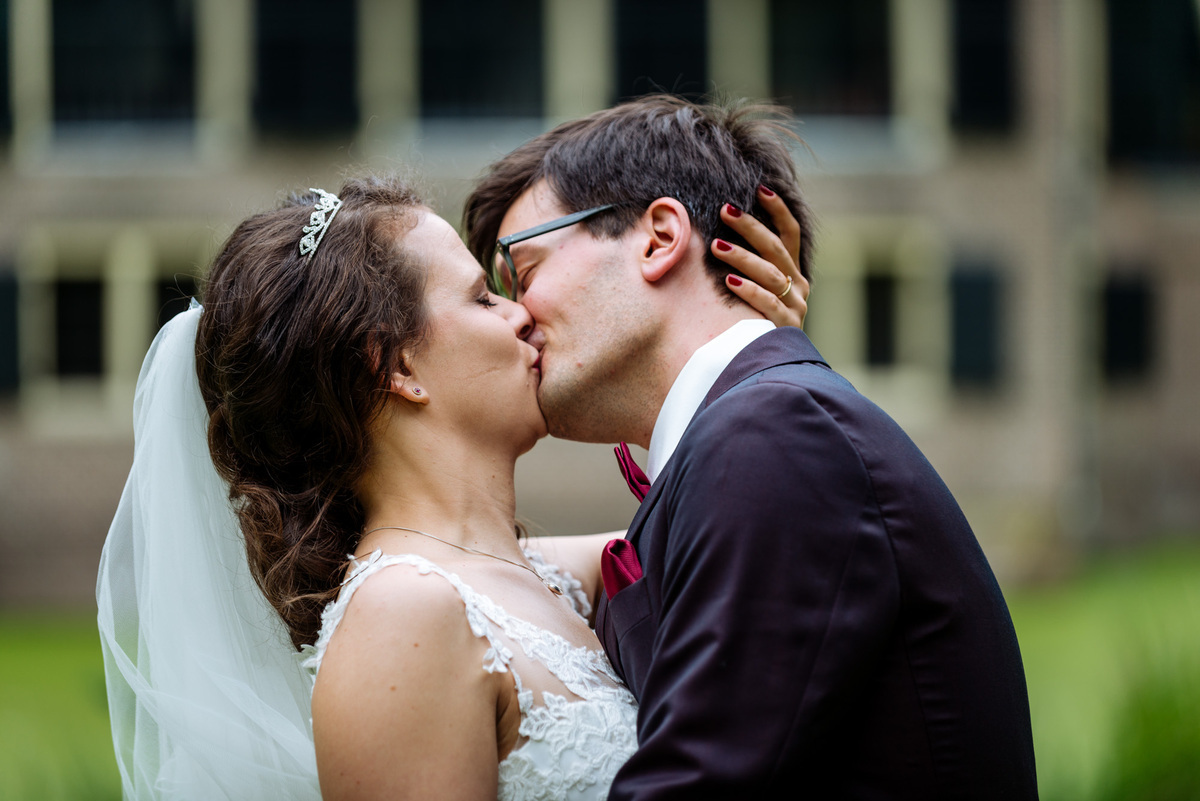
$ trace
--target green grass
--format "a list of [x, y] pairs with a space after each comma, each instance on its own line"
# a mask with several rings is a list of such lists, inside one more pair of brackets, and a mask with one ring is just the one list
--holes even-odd
[[[1138, 553], [1097, 559], [1072, 580], [1055, 586], [1006, 593], [1021, 643], [1029, 688], [1042, 801], [1122, 801], [1200, 798], [1200, 661], [1200, 546], [1161, 546]], [[111, 746], [101, 657], [92, 615], [0, 614], [0, 800], [79, 801], [120, 798], [119, 780]]]
[[0, 798], [9, 801], [67, 801], [85, 801], [121, 798], [120, 782], [111, 743], [101, 652], [93, 616], [0, 613]]
[[[1180, 717], [1183, 709], [1198, 702], [1200, 665], [1200, 549], [1195, 546], [1162, 546], [1135, 554], [1111, 555], [1093, 563], [1074, 581], [1037, 591], [1011, 592], [1007, 595], [1021, 645], [1028, 684], [1042, 801], [1080, 801], [1113, 797], [1114, 785], [1130, 775], [1163, 769], [1145, 763], [1182, 741], [1200, 742], [1195, 729], [1200, 718]], [[1156, 743], [1139, 749], [1130, 742], [1149, 715], [1160, 729]], [[1152, 792], [1139, 797], [1127, 789], [1121, 799], [1176, 797]], [[1200, 783], [1200, 767], [1193, 768], [1192, 779]], [[1200, 798], [1200, 787], [1184, 798]], [[1200, 766], [1200, 753], [1189, 761]]]

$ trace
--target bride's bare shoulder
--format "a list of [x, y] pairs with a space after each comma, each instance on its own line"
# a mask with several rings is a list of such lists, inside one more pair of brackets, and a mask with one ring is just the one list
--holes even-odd
[[375, 571], [356, 588], [327, 650], [313, 691], [313, 726], [322, 790], [326, 797], [369, 793], [398, 797], [405, 792], [428, 798], [420, 789], [463, 785], [471, 788], [470, 797], [495, 797], [497, 739], [495, 718], [499, 694], [506, 689], [499, 676], [484, 672], [486, 641], [472, 634], [461, 598], [454, 586], [442, 576], [398, 565]]
[[455, 586], [441, 574], [422, 569], [419, 565], [400, 563], [374, 570], [355, 589], [347, 604], [345, 613], [331, 644], [340, 636], [344, 640], [367, 635], [377, 642], [392, 640], [405, 641], [424, 635], [426, 640], [435, 634], [440, 648], [451, 648], [456, 644], [471, 644], [474, 640], [467, 625], [463, 600]]

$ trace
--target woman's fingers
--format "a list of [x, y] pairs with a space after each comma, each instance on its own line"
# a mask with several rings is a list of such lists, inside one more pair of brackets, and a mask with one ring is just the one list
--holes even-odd
[[725, 204], [721, 210], [720, 215], [723, 222], [743, 237], [756, 254], [752, 259], [740, 261], [735, 265], [754, 281], [778, 294], [786, 291], [789, 276], [794, 280], [800, 276], [797, 260], [785, 247], [783, 240], [757, 219], [729, 204]]
[[792, 256], [794, 264], [799, 265], [799, 260], [801, 233], [799, 224], [780, 196], [765, 186], [758, 186], [757, 197], [760, 204], [769, 214], [785, 250]]
[[778, 327], [790, 326], [802, 328], [808, 305], [803, 300], [789, 305], [780, 300], [777, 296], [754, 283], [731, 274], [726, 279], [726, 285], [739, 297], [762, 314]]
[[733, 230], [742, 236], [754, 252], [717, 238], [710, 246], [712, 253], [742, 274], [748, 281], [741, 284], [726, 282], [732, 291], [777, 325], [801, 325], [806, 314], [810, 286], [798, 267], [799, 226], [780, 198], [773, 193], [765, 197], [769, 191], [760, 187], [759, 194], [771, 204], [769, 209], [782, 228], [795, 243], [795, 256], [784, 243], [784, 238], [753, 217], [728, 204], [721, 209], [721, 219]]
[[[807, 309], [808, 282], [802, 278], [793, 283], [792, 290], [786, 292], [782, 298], [749, 278], [743, 278], [735, 274], [726, 276], [726, 287], [777, 326], [790, 326], [802, 328]], [[712, 253], [747, 276], [752, 274], [765, 263], [762, 259], [737, 246], [717, 239], [713, 244]], [[766, 269], [775, 270], [769, 264]]]

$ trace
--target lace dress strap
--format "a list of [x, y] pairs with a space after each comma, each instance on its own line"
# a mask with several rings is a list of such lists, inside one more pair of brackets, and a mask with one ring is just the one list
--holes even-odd
[[435, 574], [445, 579], [458, 593], [463, 601], [469, 626], [474, 636], [487, 639], [489, 647], [484, 657], [483, 669], [490, 673], [507, 672], [514, 656], [492, 626], [497, 611], [500, 616], [507, 617], [490, 599], [476, 592], [456, 575], [425, 558], [414, 554], [384, 554], [379, 549], [364, 558], [353, 560], [353, 566], [341, 589], [339, 597], [324, 608], [319, 637], [302, 664], [311, 671], [314, 678], [319, 669], [330, 640], [344, 616], [353, 595], [366, 579], [385, 568], [397, 565], [410, 565], [422, 575]]
[[[484, 669], [489, 672], [510, 672], [514, 655], [507, 642], [518, 645], [526, 656], [545, 667], [568, 689], [580, 698], [593, 698], [610, 693], [618, 686], [624, 691], [621, 681], [602, 651], [572, 644], [560, 635], [510, 615], [490, 598], [476, 591], [454, 574], [423, 557], [413, 554], [384, 554], [378, 550], [356, 561], [337, 599], [326, 607], [322, 615], [321, 632], [315, 647], [303, 663], [316, 675], [328, 644], [354, 593], [368, 577], [385, 568], [395, 565], [410, 565], [423, 575], [432, 573], [441, 576], [453, 586], [463, 600], [469, 625], [475, 636], [486, 638], [489, 646], [484, 659]], [[534, 566], [548, 575], [578, 589], [579, 581], [548, 564], [538, 555]], [[513, 672], [519, 690], [523, 689], [519, 676]]]

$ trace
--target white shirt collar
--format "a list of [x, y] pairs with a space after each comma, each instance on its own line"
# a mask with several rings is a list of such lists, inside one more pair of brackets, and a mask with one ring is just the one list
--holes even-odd
[[650, 481], [654, 482], [676, 448], [684, 432], [699, 406], [720, 375], [738, 353], [757, 338], [774, 329], [775, 325], [768, 320], [756, 319], [740, 321], [695, 351], [676, 378], [659, 412], [650, 440], [647, 473]]

